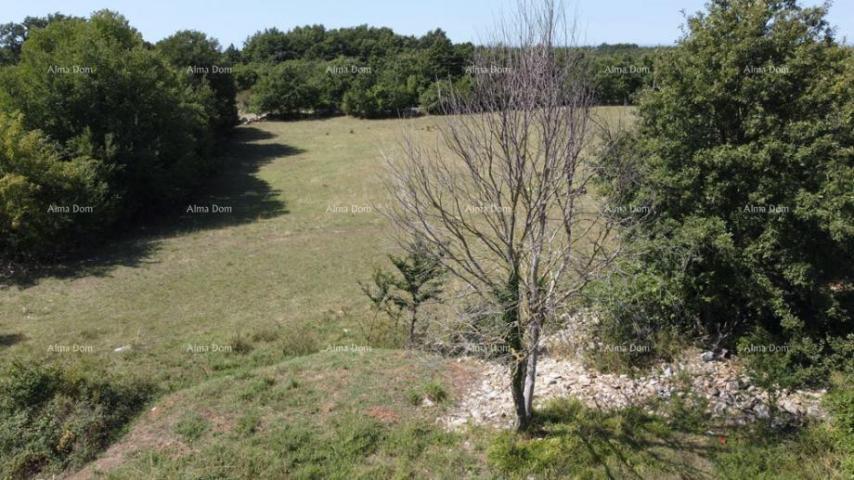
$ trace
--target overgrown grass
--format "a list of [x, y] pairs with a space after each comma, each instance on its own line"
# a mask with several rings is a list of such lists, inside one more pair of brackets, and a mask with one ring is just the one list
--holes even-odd
[[30, 478], [36, 475], [42, 476], [81, 466], [111, 442], [147, 401], [152, 391], [150, 386], [142, 383], [104, 378], [94, 371], [80, 371], [51, 367], [29, 366], [16, 362], [4, 370], [0, 379], [0, 457], [0, 478], [9, 479]]
[[[409, 404], [406, 393], [416, 388], [429, 395], [447, 391], [439, 376], [425, 385], [421, 379], [432, 376], [432, 367], [398, 352], [380, 350], [366, 353], [325, 352], [286, 361], [276, 366], [242, 372], [209, 382], [174, 396], [155, 424], [155, 430], [193, 449], [191, 454], [175, 455], [180, 448], [165, 449], [136, 442], [133, 434], [126, 441], [134, 447], [127, 461], [108, 474], [109, 478], [389, 478], [477, 478], [485, 475], [477, 452], [463, 447], [465, 436], [446, 432], [432, 421], [440, 407], [416, 407]], [[181, 413], [191, 408], [193, 413]]]
[[845, 479], [854, 476], [854, 425], [851, 421], [854, 405], [851, 386], [838, 385], [825, 401], [832, 419], [798, 428], [772, 428], [762, 422], [742, 427], [724, 427], [713, 422], [702, 413], [702, 408], [676, 400], [670, 406], [670, 415], [663, 417], [649, 414], [639, 407], [607, 412], [584, 407], [577, 401], [566, 399], [550, 402], [539, 414], [535, 430], [529, 436], [508, 432], [497, 434], [487, 452], [490, 465], [511, 478], [570, 478], [601, 479], [618, 478], [801, 479]]

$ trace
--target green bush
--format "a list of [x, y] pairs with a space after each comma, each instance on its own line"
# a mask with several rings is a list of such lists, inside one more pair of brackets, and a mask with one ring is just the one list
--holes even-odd
[[440, 403], [446, 401], [448, 398], [448, 394], [443, 385], [437, 381], [433, 381], [424, 386], [425, 395], [432, 401], [436, 403]]
[[[54, 167], [40, 169], [55, 172], [65, 170], [68, 181], [65, 189], [74, 190], [76, 198], [67, 198], [64, 191], [50, 191], [46, 183], [12, 177], [6, 179], [6, 190], [14, 189], [26, 198], [40, 197], [39, 201], [57, 203], [75, 200], [92, 203], [101, 209], [91, 215], [92, 221], [81, 215], [72, 216], [75, 227], [95, 236], [88, 226], [109, 229], [117, 221], [151, 215], [171, 206], [217, 168], [216, 160], [211, 156], [215, 131], [234, 121], [220, 104], [223, 93], [215, 84], [205, 81], [197, 82], [173, 67], [160, 51], [147, 47], [140, 34], [120, 15], [100, 10], [87, 19], [59, 19], [29, 33], [23, 44], [19, 62], [0, 71], [0, 111], [20, 111], [24, 131], [42, 131], [45, 143], [56, 143], [57, 153], [51, 157], [45, 148], [38, 149], [38, 155], [47, 159], [42, 164], [60, 164]], [[3, 210], [0, 218], [20, 214]], [[36, 252], [47, 245], [32, 245]], [[164, 47], [171, 55], [178, 49]], [[171, 60], [182, 61], [177, 54]]]
[[635, 104], [638, 96], [644, 89], [652, 86], [653, 72], [653, 56], [647, 50], [638, 48], [618, 53], [592, 55], [590, 59], [590, 68], [592, 68], [592, 80], [597, 104], [604, 105], [620, 105]]
[[308, 62], [295, 60], [284, 62], [262, 70], [258, 79], [252, 90], [250, 105], [253, 110], [260, 113], [272, 113], [280, 115], [294, 115], [311, 110], [315, 104], [319, 94], [318, 89], [310, 81], [315, 64]]
[[854, 303], [851, 273], [854, 268], [854, 198], [849, 190], [854, 181], [851, 146], [854, 142], [854, 75], [850, 51], [837, 45], [825, 20], [825, 7], [801, 9], [792, 1], [752, 2], [710, 2], [709, 12], [688, 18], [688, 34], [656, 64], [656, 87], [641, 97], [637, 131], [610, 144], [603, 157], [603, 172], [628, 172], [632, 175], [609, 175], [608, 202], [627, 218], [645, 211], [645, 221], [624, 232], [638, 259], [630, 271], [642, 274], [646, 280], [629, 285], [631, 302], [605, 304], [604, 310], [619, 321], [636, 312], [647, 317], [648, 324], [660, 326], [675, 325], [688, 329], [709, 346], [734, 348], [738, 337], [760, 327], [800, 352], [790, 357], [803, 367], [832, 355], [834, 340], [851, 332], [851, 314]]
[[0, 464], [0, 478], [29, 478], [35, 475], [61, 471], [68, 467], [78, 467], [95, 457], [133, 417], [150, 397], [152, 390], [147, 384], [129, 381], [106, 379], [93, 372], [84, 374], [78, 371], [51, 367], [30, 366], [14, 363], [4, 368], [0, 389], [4, 394], [0, 399], [0, 457], [5, 459]]
[[342, 100], [342, 111], [349, 115], [364, 118], [374, 118], [405, 115], [411, 109], [417, 106], [419, 92], [427, 88], [426, 77], [420, 74], [421, 60], [416, 52], [405, 52], [388, 59], [384, 62], [376, 61], [370, 65], [371, 74], [356, 75]]
[[234, 77], [237, 87], [241, 91], [251, 89], [257, 81], [260, 75], [260, 71], [262, 67], [256, 64], [236, 64], [234, 67]]
[[[57, 252], [60, 247], [72, 244], [81, 244], [97, 232], [105, 217], [109, 220], [114, 214], [105, 178], [108, 170], [87, 154], [88, 139], [81, 139], [74, 149], [63, 149], [49, 140], [41, 131], [25, 131], [21, 114], [0, 112], [0, 255], [12, 256], [25, 252], [39, 256]], [[79, 213], [74, 210], [90, 208], [92, 212]]]
[[217, 134], [226, 134], [237, 122], [236, 100], [237, 88], [232, 70], [232, 65], [225, 59], [218, 41], [208, 37], [202, 32], [185, 30], [176, 33], [156, 43], [157, 49], [163, 56], [179, 73], [183, 73], [191, 85], [196, 89], [210, 88], [213, 94], [213, 100], [205, 105], [207, 116]]
[[449, 399], [448, 393], [443, 384], [438, 381], [433, 380], [418, 388], [413, 388], [407, 392], [407, 401], [414, 406], [419, 406], [425, 397], [434, 403], [442, 403]]

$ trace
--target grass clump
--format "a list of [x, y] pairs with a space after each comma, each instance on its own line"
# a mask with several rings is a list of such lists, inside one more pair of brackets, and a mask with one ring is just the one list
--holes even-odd
[[86, 374], [74, 369], [66, 369], [50, 366], [31, 366], [15, 362], [5, 368], [0, 383], [0, 390], [6, 393], [0, 399], [0, 455], [4, 460], [0, 466], [0, 478], [24, 478], [55, 473], [69, 467], [77, 467], [94, 458], [138, 412], [150, 397], [153, 388], [141, 382], [113, 379], [93, 372]]
[[317, 333], [307, 326], [292, 326], [287, 332], [281, 340], [281, 346], [282, 352], [285, 357], [296, 357], [310, 355], [320, 351], [319, 343], [317, 339]]
[[426, 385], [425, 384], [424, 390], [425, 394], [429, 399], [435, 403], [439, 403], [443, 402], [448, 399], [448, 394], [443, 385], [436, 381], [432, 381]]
[[413, 388], [408, 391], [406, 396], [407, 402], [414, 406], [420, 406], [425, 398], [434, 403], [442, 403], [448, 400], [449, 396], [444, 386], [439, 382], [435, 380], [432, 380], [419, 387]]
[[238, 420], [238, 424], [235, 430], [241, 435], [246, 436], [250, 436], [256, 433], [261, 423], [261, 416], [259, 412], [253, 409], [247, 412]]
[[204, 417], [197, 413], [193, 412], [185, 415], [175, 424], [175, 432], [183, 438], [188, 443], [194, 442], [200, 439], [205, 432], [210, 428], [210, 424]]
[[248, 340], [239, 334], [232, 337], [232, 338], [229, 344], [230, 346], [230, 351], [237, 354], [244, 355], [250, 353], [253, 349], [253, 344]]

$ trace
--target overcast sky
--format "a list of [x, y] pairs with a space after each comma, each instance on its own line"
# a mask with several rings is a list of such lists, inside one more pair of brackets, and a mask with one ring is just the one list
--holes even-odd
[[[286, 30], [298, 25], [321, 24], [331, 28], [364, 24], [389, 27], [402, 34], [419, 35], [437, 27], [443, 28], [454, 42], [476, 41], [485, 37], [497, 17], [516, 3], [510, 0], [230, 0], [34, 0], [30, 1], [8, 1], [0, 10], [0, 23], [22, 20], [26, 15], [39, 16], [54, 12], [85, 16], [96, 10], [107, 8], [120, 12], [150, 41], [155, 42], [181, 29], [197, 29], [214, 36], [225, 46], [232, 43], [240, 47], [248, 36], [260, 29], [274, 26]], [[572, 0], [565, 3], [569, 12], [577, 16], [584, 44], [627, 42], [645, 45], [670, 45], [678, 38], [683, 20], [682, 10], [692, 13], [703, 8], [704, 0]], [[838, 37], [852, 43], [854, 30], [854, 0], [838, 0], [831, 8], [829, 19], [837, 27]], [[802, 0], [802, 4], [814, 5], [822, 2], [814, 0]]]

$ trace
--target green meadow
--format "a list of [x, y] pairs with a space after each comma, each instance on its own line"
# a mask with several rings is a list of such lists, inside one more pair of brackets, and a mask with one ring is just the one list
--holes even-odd
[[[224, 172], [159, 224], [134, 227], [94, 255], [34, 272], [0, 291], [0, 361], [45, 364], [147, 382], [154, 392], [145, 406], [93, 463], [72, 465], [60, 474], [81, 478], [749, 478], [831, 478], [845, 455], [836, 448], [826, 424], [772, 437], [748, 428], [712, 435], [700, 421], [691, 428], [678, 428], [667, 421], [632, 411], [591, 413], [569, 400], [554, 403], [545, 411], [536, 434], [525, 437], [480, 427], [452, 433], [436, 425], [435, 419], [461, 395], [475, 373], [453, 360], [418, 356], [375, 342], [366, 322], [374, 315], [359, 286], [395, 247], [387, 222], [376, 210], [384, 201], [382, 152], [394, 154], [400, 133], [407, 128], [429, 142], [441, 116], [399, 120], [361, 120], [347, 117], [287, 122], [261, 122], [239, 127], [230, 145], [219, 153], [226, 165]], [[598, 117], [614, 125], [631, 121], [631, 111], [621, 107], [598, 108]]]

